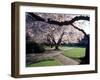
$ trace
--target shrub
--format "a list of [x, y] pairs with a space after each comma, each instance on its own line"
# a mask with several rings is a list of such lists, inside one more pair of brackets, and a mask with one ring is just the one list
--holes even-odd
[[27, 42], [26, 45], [26, 52], [27, 54], [32, 53], [41, 53], [45, 51], [45, 49], [43, 45], [41, 44], [39, 44], [35, 42]]

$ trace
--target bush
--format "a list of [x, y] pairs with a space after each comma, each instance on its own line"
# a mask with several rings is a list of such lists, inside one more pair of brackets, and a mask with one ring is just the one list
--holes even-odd
[[27, 42], [26, 45], [26, 52], [27, 54], [32, 53], [41, 53], [45, 51], [45, 48], [43, 47], [44, 46], [35, 42]]

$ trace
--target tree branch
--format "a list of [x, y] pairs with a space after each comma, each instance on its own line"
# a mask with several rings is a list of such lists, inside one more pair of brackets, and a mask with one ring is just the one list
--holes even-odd
[[59, 45], [61, 43], [64, 33], [63, 31], [62, 34], [61, 34], [59, 39], [58, 40], [57, 44]]
[[86, 35], [86, 34], [84, 30], [77, 27], [73, 24], [71, 24], [74, 28], [80, 31], [84, 34], [85, 37]]
[[56, 44], [56, 42], [54, 37], [51, 33], [51, 36], [49, 33], [48, 35], [51, 39], [54, 44]]
[[[76, 29], [82, 32], [83, 32], [84, 35], [86, 35], [85, 31], [84, 30], [79, 28], [72, 24], [76, 21], [81, 20], [85, 20], [89, 21], [90, 19], [90, 17], [86, 16], [77, 16], [72, 19], [73, 20], [60, 22], [58, 21], [52, 20], [49, 18], [46, 20], [43, 18], [33, 13], [27, 13], [30, 15], [38, 21], [47, 22], [45, 23], [52, 24], [61, 26], [66, 25], [71, 25]], [[54, 38], [52, 38], [53, 40], [53, 42], [55, 42]]]
[[72, 19], [73, 20], [61, 22], [53, 20], [48, 19], [47, 23], [52, 24], [53, 24], [61, 26], [65, 25], [69, 25], [75, 22], [76, 21], [81, 20], [85, 20], [89, 21], [91, 19], [87, 16], [77, 16]]
[[65, 25], [69, 25], [75, 22], [76, 21], [81, 20], [85, 20], [89, 21], [91, 19], [87, 16], [77, 16], [72, 19], [73, 20], [68, 21], [64, 21], [60, 22], [55, 20], [52, 20], [49, 18], [46, 20], [43, 18], [33, 13], [27, 13], [30, 15], [34, 18], [37, 20], [35, 21], [40, 21], [45, 22], [51, 24], [62, 26]]
[[41, 21], [45, 22], [45, 19], [33, 13], [29, 12], [27, 13], [32, 16], [34, 18], [35, 18], [36, 21]]

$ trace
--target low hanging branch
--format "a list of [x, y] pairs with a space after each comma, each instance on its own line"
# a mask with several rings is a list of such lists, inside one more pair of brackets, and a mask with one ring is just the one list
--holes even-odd
[[51, 24], [62, 26], [65, 25], [70, 25], [74, 23], [76, 21], [81, 20], [85, 20], [89, 21], [91, 19], [87, 16], [77, 16], [72, 19], [69, 21], [63, 21], [61, 22], [54, 20], [49, 19], [51, 18], [45, 19], [33, 13], [27, 13], [30, 15], [36, 20], [34, 21], [40, 21], [45, 22]]
[[72, 19], [73, 20], [61, 22], [53, 20], [48, 19], [47, 23], [52, 24], [53, 24], [61, 26], [65, 25], [69, 25], [75, 22], [76, 21], [81, 20], [85, 20], [89, 21], [90, 20], [88, 16], [77, 16]]
[[33, 13], [27, 13], [30, 15], [37, 21], [41, 21], [45, 22], [45, 19]]
[[85, 37], [87, 35], [84, 30], [77, 27], [73, 24], [71, 24], [74, 28], [82, 32], [84, 35]]
[[63, 21], [61, 22], [54, 20], [49, 19], [51, 18], [45, 19], [33, 13], [27, 13], [30, 15], [36, 20], [34, 21], [40, 21], [45, 22], [49, 24], [59, 25], [60, 26], [67, 25], [71, 25], [76, 29], [80, 31], [86, 36], [86, 34], [84, 30], [77, 27], [73, 24], [75, 21], [81, 20], [85, 20], [90, 21], [90, 17], [86, 16], [77, 16], [72, 19], [69, 21]]

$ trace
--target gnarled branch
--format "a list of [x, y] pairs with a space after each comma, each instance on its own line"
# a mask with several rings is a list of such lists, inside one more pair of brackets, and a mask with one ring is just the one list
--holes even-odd
[[84, 30], [77, 27], [73, 24], [71, 24], [74, 28], [82, 32], [84, 35], [85, 37], [87, 35]]
[[33, 13], [27, 13], [30, 15], [34, 18], [35, 18], [36, 21], [40, 21], [45, 22], [51, 24], [62, 26], [65, 25], [70, 25], [74, 23], [76, 21], [81, 20], [85, 20], [89, 21], [91, 19], [87, 16], [77, 16], [72, 19], [69, 21], [64, 21], [60, 22], [55, 20], [51, 20], [49, 17], [47, 20]]

